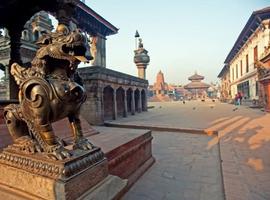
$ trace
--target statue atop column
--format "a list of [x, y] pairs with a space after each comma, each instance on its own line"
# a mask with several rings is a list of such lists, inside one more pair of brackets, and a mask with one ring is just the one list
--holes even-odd
[[[135, 55], [134, 56], [134, 62], [136, 65], [138, 69], [138, 77], [144, 79], [146, 79], [146, 75], [145, 71], [150, 61], [150, 56], [149, 58], [148, 52], [143, 46], [142, 40], [143, 39], [139, 38], [139, 42], [138, 47], [136, 45], [136, 48], [138, 49], [134, 50]], [[140, 37], [137, 31], [136, 30], [135, 39], [136, 41], [138, 36], [139, 37]]]

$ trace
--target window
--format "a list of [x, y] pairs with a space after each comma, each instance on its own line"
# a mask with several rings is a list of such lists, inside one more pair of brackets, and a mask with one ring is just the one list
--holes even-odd
[[249, 71], [249, 67], [248, 54], [246, 56], [246, 73], [250, 72]]
[[254, 48], [254, 64], [258, 59], [258, 50], [256, 45]]
[[238, 65], [236, 63], [236, 69], [235, 67], [236, 73], [236, 79], [238, 79]]
[[234, 80], [234, 69], [232, 67], [232, 80]]
[[247, 81], [242, 83], [241, 83], [237, 85], [237, 91], [242, 93], [243, 97], [245, 98], [249, 98], [250, 96], [249, 85], [249, 81]]
[[244, 75], [243, 74], [243, 65], [241, 64], [243, 64], [241, 59], [240, 64], [240, 76]]
[[260, 95], [259, 94], [259, 83], [260, 82], [256, 81], [256, 96]]

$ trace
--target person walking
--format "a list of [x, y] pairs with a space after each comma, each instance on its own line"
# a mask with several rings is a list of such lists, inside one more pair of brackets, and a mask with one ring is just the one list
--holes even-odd
[[238, 92], [238, 97], [239, 105], [242, 105], [242, 100], [243, 96], [242, 96], [241, 92]]
[[237, 107], [238, 104], [238, 94], [235, 94], [234, 103]]

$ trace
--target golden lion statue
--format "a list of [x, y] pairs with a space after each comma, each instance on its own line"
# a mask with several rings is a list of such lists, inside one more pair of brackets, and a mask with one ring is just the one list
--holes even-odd
[[85, 55], [87, 51], [86, 40], [84, 36], [79, 30], [71, 31], [64, 25], [59, 25], [56, 31], [42, 36], [37, 43], [40, 47], [29, 68], [22, 67], [16, 63], [12, 64], [11, 69], [11, 73], [19, 86], [19, 104], [10, 104], [5, 108], [4, 115], [9, 131], [13, 139], [14, 143], [8, 147], [12, 150], [28, 153], [42, 152], [48, 157], [57, 160], [62, 160], [71, 156], [71, 151], [65, 148], [65, 142], [60, 139], [54, 134], [51, 123], [59, 120], [68, 117], [74, 137], [73, 149], [89, 150], [94, 147], [87, 139], [83, 137], [79, 115], [80, 108], [86, 97], [85, 89], [83, 88], [81, 80], [76, 72], [78, 64], [82, 61], [86, 61]]

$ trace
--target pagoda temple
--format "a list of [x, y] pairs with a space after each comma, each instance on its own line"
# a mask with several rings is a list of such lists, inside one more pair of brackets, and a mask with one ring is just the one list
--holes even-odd
[[192, 99], [203, 98], [207, 97], [207, 89], [211, 86], [201, 81], [204, 80], [204, 76], [198, 75], [196, 71], [195, 74], [189, 77], [188, 80], [192, 81], [183, 87], [190, 92], [191, 92], [191, 97]]
[[152, 97], [148, 100], [154, 102], [171, 101], [170, 97], [168, 96], [169, 90], [169, 86], [165, 81], [163, 72], [160, 70], [157, 75], [156, 77], [156, 81], [153, 85], [149, 87], [149, 92], [152, 93]]
[[156, 83], [154, 83], [154, 88], [156, 96], [157, 95], [166, 95], [168, 91], [168, 84], [165, 82], [164, 75], [161, 70], [160, 70], [157, 75], [156, 78]]

